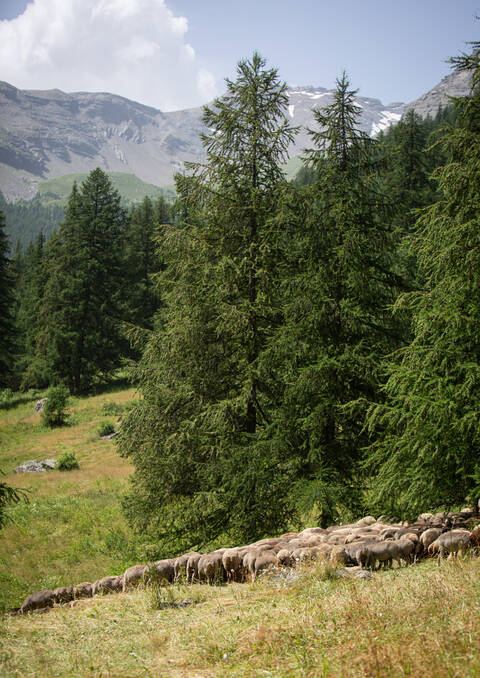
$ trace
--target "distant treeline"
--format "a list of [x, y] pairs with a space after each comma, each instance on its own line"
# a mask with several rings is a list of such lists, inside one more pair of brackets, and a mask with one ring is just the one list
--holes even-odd
[[227, 82], [227, 94], [204, 111], [206, 162], [187, 165], [187, 174], [176, 176], [177, 201], [172, 205], [147, 198], [128, 212], [106, 174], [97, 168], [80, 186], [74, 185], [61, 224], [48, 240], [42, 235], [8, 259], [4, 237], [0, 291], [2, 384], [20, 388], [65, 383], [73, 393], [85, 392], [126, 363], [142, 394], [123, 421], [118, 450], [136, 466], [124, 506], [131, 523], [174, 551], [224, 540], [248, 540], [289, 528], [303, 517], [324, 525], [363, 511], [409, 516], [425, 506], [452, 507], [480, 496], [480, 349], [480, 232], [479, 225], [480, 165], [480, 52], [455, 60], [456, 67], [474, 70], [472, 93], [424, 121], [412, 110], [375, 140], [359, 130], [360, 111], [346, 75], [339, 78], [332, 105], [313, 111], [317, 125], [303, 167], [293, 182], [287, 182], [281, 169], [295, 132], [285, 114], [288, 103], [286, 87], [258, 54], [238, 65], [237, 80]]

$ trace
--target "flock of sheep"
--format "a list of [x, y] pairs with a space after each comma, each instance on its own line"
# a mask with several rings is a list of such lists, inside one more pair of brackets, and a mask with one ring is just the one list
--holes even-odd
[[254, 581], [260, 572], [270, 569], [295, 566], [300, 562], [322, 560], [346, 567], [377, 569], [403, 563], [408, 564], [426, 556], [451, 557], [464, 553], [468, 548], [480, 547], [480, 525], [470, 530], [478, 521], [473, 511], [466, 508], [458, 513], [421, 514], [413, 524], [403, 523], [389, 524], [381, 518], [365, 517], [353, 524], [324, 528], [314, 527], [305, 529], [299, 533], [288, 533], [276, 538], [264, 539], [248, 545], [232, 548], [224, 548], [205, 554], [190, 552], [175, 558], [159, 560], [148, 565], [136, 565], [127, 569], [122, 575], [105, 577], [93, 583], [86, 582], [73, 586], [40, 591], [27, 596], [20, 609], [10, 612], [19, 614], [44, 611], [56, 604], [75, 604], [75, 600], [96, 595], [127, 590], [141, 583], [171, 583], [182, 580], [191, 583], [198, 581], [209, 583]]

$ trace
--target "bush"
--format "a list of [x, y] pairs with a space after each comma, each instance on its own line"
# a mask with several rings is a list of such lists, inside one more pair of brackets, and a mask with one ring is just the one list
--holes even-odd
[[57, 470], [63, 471], [67, 471], [79, 468], [79, 464], [74, 452], [70, 451], [64, 453], [57, 461], [56, 466]]
[[113, 423], [108, 421], [105, 421], [100, 424], [98, 431], [99, 436], [102, 437], [113, 434], [115, 431], [115, 427]]
[[41, 413], [41, 418], [44, 424], [51, 427], [60, 426], [66, 423], [67, 419], [67, 415], [66, 410], [69, 403], [69, 391], [65, 386], [61, 385], [58, 386], [50, 387], [47, 392], [47, 399]]
[[119, 416], [123, 411], [123, 406], [117, 403], [113, 402], [104, 402], [101, 409], [102, 414], [106, 415], [115, 416]]

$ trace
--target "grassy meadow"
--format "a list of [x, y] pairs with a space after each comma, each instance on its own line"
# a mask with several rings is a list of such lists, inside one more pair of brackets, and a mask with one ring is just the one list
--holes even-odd
[[[131, 471], [130, 465], [116, 453], [114, 440], [101, 440], [98, 431], [104, 421], [115, 423], [135, 394], [133, 389], [123, 389], [85, 398], [72, 398], [70, 409], [70, 425], [53, 429], [43, 426], [39, 414], [33, 414], [34, 400], [22, 403], [10, 409], [0, 409], [0, 469], [6, 473], [4, 481], [13, 486], [28, 489], [29, 503], [20, 503], [8, 510], [11, 520], [0, 533], [0, 609], [5, 610], [19, 605], [22, 599], [32, 591], [96, 579], [107, 574], [119, 572], [136, 560], [138, 545], [121, 512], [120, 500]], [[79, 463], [80, 469], [66, 472], [56, 471], [37, 473], [14, 474], [13, 469], [25, 460], [57, 458], [66, 451], [74, 451]]]
[[[215, 676], [331, 677], [406, 676], [429, 678], [480, 676], [480, 558], [469, 557], [461, 561], [444, 562], [439, 568], [434, 561], [374, 574], [371, 580], [342, 579], [327, 566], [306, 567], [293, 575], [277, 574], [259, 578], [255, 584], [172, 586], [80, 600], [73, 608], [60, 606], [45, 614], [0, 617], [0, 677], [59, 676], [209, 678]], [[8, 484], [29, 489], [30, 502], [10, 509], [11, 522], [0, 532], [0, 604], [3, 611], [19, 605], [27, 594], [40, 589], [93, 580], [107, 574], [119, 573], [135, 562], [147, 562], [144, 543], [130, 531], [121, 513], [120, 500], [132, 467], [116, 454], [114, 442], [100, 439], [98, 431], [103, 421], [115, 422], [135, 396], [134, 389], [123, 389], [84, 398], [72, 398], [70, 425], [55, 430], [44, 428], [31, 400], [0, 411], [0, 466], [5, 472]], [[25, 460], [55, 457], [71, 449], [76, 455], [81, 468], [68, 472], [51, 471], [39, 474], [12, 474], [13, 468]], [[186, 599], [190, 603], [182, 607], [175, 604]]]

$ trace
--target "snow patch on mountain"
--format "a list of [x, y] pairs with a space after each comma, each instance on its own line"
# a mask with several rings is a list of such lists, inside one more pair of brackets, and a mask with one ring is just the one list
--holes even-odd
[[393, 123], [399, 121], [401, 117], [401, 114], [392, 112], [387, 110], [381, 111], [381, 117], [379, 121], [373, 123], [370, 131], [370, 135], [373, 136], [377, 135], [380, 131], [385, 130]]

